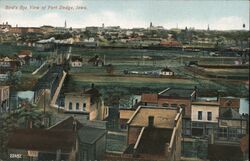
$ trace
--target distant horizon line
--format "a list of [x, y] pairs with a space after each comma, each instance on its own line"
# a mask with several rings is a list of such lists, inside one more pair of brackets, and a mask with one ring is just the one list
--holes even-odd
[[[38, 28], [44, 26], [50, 26], [56, 28], [64, 28], [66, 27], [62, 26], [55, 26], [47, 24], [45, 24], [37, 26], [19, 26], [18, 24], [14, 25], [9, 24], [8, 21], [1, 23], [1, 25], [9, 25], [13, 28], [16, 27], [33, 28], [31, 27], [36, 28]], [[159, 25], [155, 26], [152, 27], [163, 27], [164, 30], [172, 30], [174, 29], [185, 30], [185, 28], [187, 27], [187, 29], [198, 30], [204, 30], [208, 31], [208, 29], [202, 28], [204, 29], [200, 28], [191, 27], [186, 26], [186, 27], [182, 28], [177, 27], [167, 28], [163, 26]], [[249, 29], [244, 28], [240, 29], [213, 29], [209, 28], [209, 31], [250, 31], [250, 26]], [[104, 28], [109, 27], [120, 27], [122, 29], [136, 29], [138, 28], [149, 29], [150, 27], [151, 26], [147, 27], [141, 27], [143, 26], [134, 27], [130, 28], [132, 27], [125, 28], [127, 27], [122, 27], [119, 25], [106, 25], [108, 26], [104, 26]], [[102, 26], [92, 25], [88, 26], [78, 27], [71, 27], [73, 26], [67, 27], [66, 28], [67, 28], [70, 29], [68, 28], [77, 29], [83, 29], [87, 27], [96, 27], [103, 28]], [[103, 24], [102, 22], [101, 24]]]

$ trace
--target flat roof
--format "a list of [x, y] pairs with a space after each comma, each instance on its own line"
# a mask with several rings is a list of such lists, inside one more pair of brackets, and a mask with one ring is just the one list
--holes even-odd
[[211, 101], [196, 101], [191, 103], [193, 104], [191, 105], [201, 105], [214, 106], [219, 106], [220, 105], [219, 102]]
[[149, 108], [151, 107], [138, 107], [138, 108], [130, 119], [127, 123], [131, 126], [137, 126], [144, 127], [148, 126], [148, 117], [150, 116], [154, 116], [154, 127], [161, 128], [174, 128], [175, 124], [175, 119], [178, 113], [178, 110], [176, 109], [161, 108], [155, 107]]

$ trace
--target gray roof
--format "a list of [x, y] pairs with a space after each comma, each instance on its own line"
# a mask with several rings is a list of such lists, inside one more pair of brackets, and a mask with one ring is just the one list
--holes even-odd
[[228, 109], [222, 114], [221, 118], [224, 119], [229, 119], [232, 120], [230, 119], [235, 120], [242, 119], [241, 115], [236, 111], [234, 109], [230, 108]]
[[78, 136], [80, 140], [80, 142], [89, 144], [93, 144], [106, 133], [106, 130], [104, 129], [95, 128], [93, 127], [84, 126], [78, 130]]
[[159, 95], [161, 96], [166, 97], [181, 98], [179, 97], [184, 98], [189, 98], [194, 91], [194, 89], [181, 89], [175, 88], [171, 88], [169, 89], [164, 92]]

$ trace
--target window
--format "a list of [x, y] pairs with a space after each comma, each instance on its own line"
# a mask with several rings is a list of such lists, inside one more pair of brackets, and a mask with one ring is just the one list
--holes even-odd
[[81, 161], [87, 161], [88, 160], [87, 151], [82, 151], [81, 156]]
[[212, 112], [207, 112], [207, 120], [210, 120], [208, 121], [212, 120]]
[[83, 111], [86, 111], [86, 103], [83, 103], [83, 109], [82, 107]]
[[228, 134], [227, 136], [228, 131], [227, 133], [227, 128], [220, 128], [218, 131], [218, 137], [219, 137], [227, 138]]
[[169, 107], [169, 104], [167, 103], [163, 103], [162, 106], [165, 107]]
[[69, 110], [72, 110], [72, 102], [70, 102], [69, 105]]
[[198, 111], [198, 120], [202, 120], [202, 111]]
[[76, 106], [76, 110], [79, 110], [79, 103], [77, 101]]

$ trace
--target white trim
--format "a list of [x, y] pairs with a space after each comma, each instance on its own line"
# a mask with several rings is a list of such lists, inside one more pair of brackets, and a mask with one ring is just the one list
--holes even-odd
[[141, 130], [136, 142], [136, 143], [133, 149], [135, 149], [133, 150], [137, 149], [138, 146], [140, 141], [145, 128], [144, 126]]

